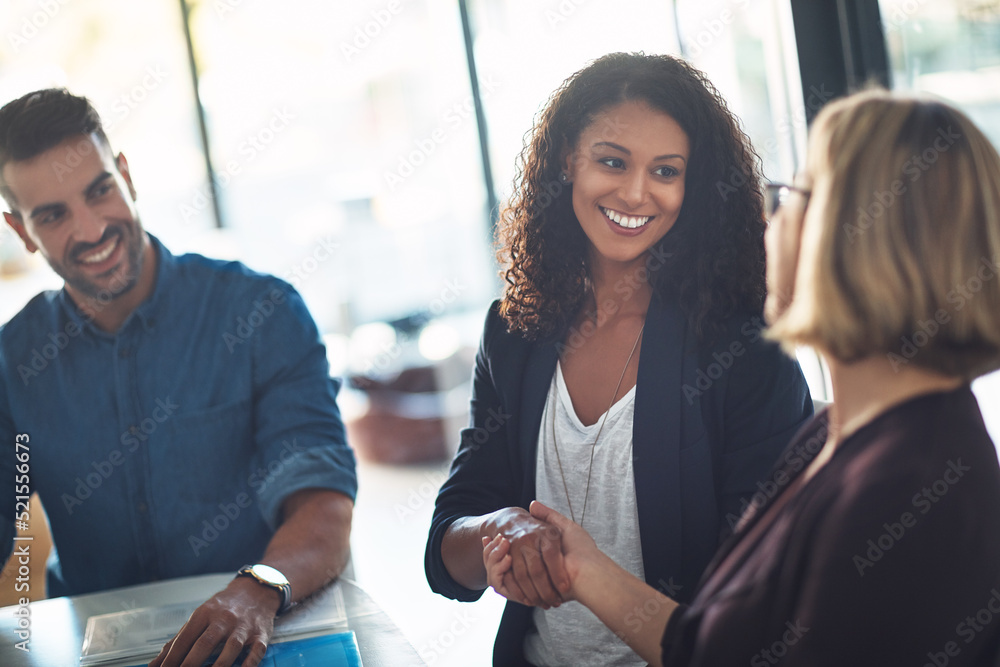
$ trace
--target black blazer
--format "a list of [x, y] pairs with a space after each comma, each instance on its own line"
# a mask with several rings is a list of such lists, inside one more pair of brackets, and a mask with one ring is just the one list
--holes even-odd
[[[688, 601], [705, 567], [766, 475], [793, 434], [812, 414], [812, 402], [798, 363], [761, 338], [761, 318], [750, 315], [728, 321], [725, 333], [708, 346], [699, 346], [676, 302], [654, 295], [647, 313], [634, 402], [633, 463], [645, 580], [679, 601]], [[538, 433], [547, 394], [556, 366], [562, 338], [533, 342], [507, 331], [495, 301], [488, 314], [474, 370], [469, 427], [461, 431], [461, 441], [449, 475], [437, 498], [425, 555], [425, 571], [433, 591], [461, 601], [476, 601], [484, 591], [466, 589], [452, 580], [441, 559], [441, 541], [450, 524], [460, 517], [483, 515], [511, 505], [526, 508], [534, 498]], [[508, 602], [494, 648], [494, 665], [524, 665], [523, 640], [532, 623], [530, 607]]]

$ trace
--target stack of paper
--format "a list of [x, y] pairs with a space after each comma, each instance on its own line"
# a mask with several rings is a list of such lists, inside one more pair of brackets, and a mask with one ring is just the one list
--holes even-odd
[[[101, 665], [124, 660], [139, 659], [151, 660], [180, 629], [194, 611], [205, 600], [193, 600], [185, 603], [135, 609], [89, 617], [80, 661], [81, 667]], [[275, 630], [267, 656], [271, 655], [281, 644], [275, 643], [347, 630], [347, 619], [343, 595], [338, 585], [333, 585], [315, 597], [295, 607], [275, 621]], [[349, 638], [357, 653], [352, 633], [343, 633]], [[355, 662], [343, 662], [344, 666], [360, 664], [360, 658]], [[284, 651], [294, 649], [282, 649], [275, 655], [285, 655]], [[341, 665], [337, 662], [322, 662], [322, 664]], [[306, 664], [299, 661], [288, 663], [296, 665]]]

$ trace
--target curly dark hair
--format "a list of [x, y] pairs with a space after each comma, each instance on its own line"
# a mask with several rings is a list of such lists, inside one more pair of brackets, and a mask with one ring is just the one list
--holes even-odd
[[506, 287], [499, 309], [509, 328], [532, 340], [560, 334], [586, 302], [588, 290], [587, 239], [574, 213], [570, 188], [559, 180], [566, 156], [573, 151], [581, 135], [599, 113], [625, 101], [641, 101], [673, 118], [689, 136], [690, 152], [683, 205], [675, 224], [659, 243], [659, 252], [670, 254], [666, 267], [651, 273], [650, 281], [655, 293], [675, 295], [699, 341], [721, 332], [723, 320], [737, 313], [761, 313], [765, 296], [763, 235], [765, 230], [759, 158], [723, 99], [704, 74], [682, 60], [666, 55], [616, 53], [603, 56], [570, 77], [555, 91], [527, 136], [518, 161], [513, 195], [501, 214], [497, 232], [498, 254]]

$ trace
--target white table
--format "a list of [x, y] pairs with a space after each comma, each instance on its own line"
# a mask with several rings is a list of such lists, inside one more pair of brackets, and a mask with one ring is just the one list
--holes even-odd
[[[91, 616], [138, 608], [179, 603], [198, 597], [207, 598], [225, 586], [233, 577], [231, 572], [164, 581], [90, 594], [37, 601], [30, 604], [30, 654], [14, 647], [19, 640], [15, 633], [18, 627], [17, 606], [0, 607], [0, 664], [4, 667], [72, 667], [78, 665], [87, 619]], [[341, 579], [331, 585], [340, 588], [345, 604], [348, 629], [355, 632], [364, 667], [405, 667], [426, 665], [388, 615], [357, 585], [348, 579]], [[135, 660], [114, 663], [114, 667], [137, 664]]]

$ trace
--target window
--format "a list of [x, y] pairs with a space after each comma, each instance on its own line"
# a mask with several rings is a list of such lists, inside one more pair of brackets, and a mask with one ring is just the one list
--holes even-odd
[[[879, 0], [895, 89], [931, 94], [943, 98], [963, 110], [1000, 150], [1000, 4], [992, 0]], [[972, 384], [992, 438], [1000, 444], [1000, 370], [977, 380]]]
[[239, 255], [252, 266], [286, 278], [302, 292], [322, 330], [348, 333], [359, 323], [399, 318], [417, 311], [441, 311], [439, 305], [484, 304], [492, 288], [485, 193], [459, 15], [454, 1], [425, 0], [340, 3], [294, 0], [285, 3], [199, 4], [190, 18], [201, 71], [200, 91], [205, 106], [224, 223], [239, 243]]

